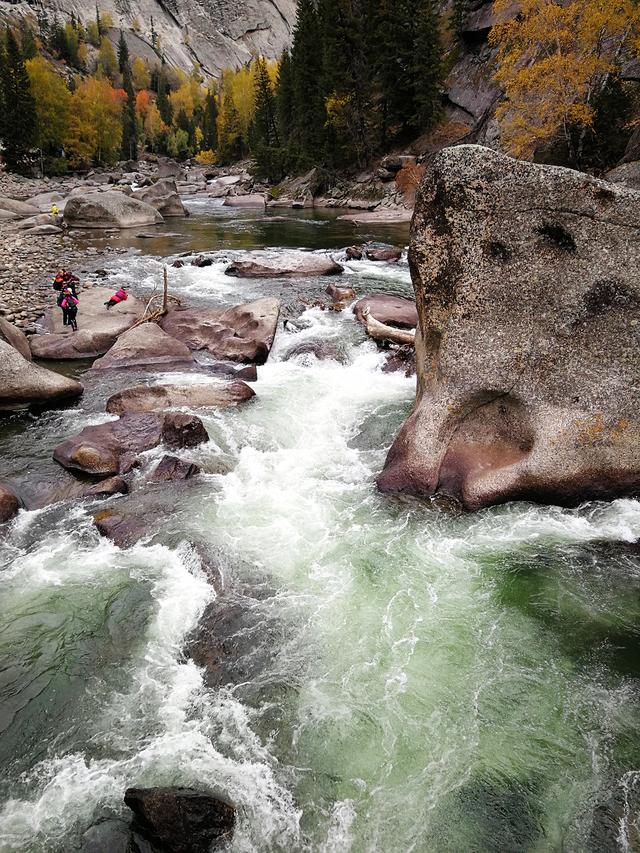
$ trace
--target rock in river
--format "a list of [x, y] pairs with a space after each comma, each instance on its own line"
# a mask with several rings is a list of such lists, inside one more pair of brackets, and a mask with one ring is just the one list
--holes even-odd
[[155, 184], [133, 192], [132, 198], [142, 201], [153, 207], [164, 217], [183, 217], [187, 216], [187, 212], [180, 198], [176, 185], [175, 180], [171, 178], [159, 179]]
[[470, 510], [515, 499], [567, 504], [637, 493], [640, 488], [640, 303], [639, 193], [567, 169], [516, 161], [483, 147], [465, 145], [443, 150], [432, 161], [420, 189], [412, 231], [410, 262], [420, 318], [416, 347], [418, 385], [417, 404], [392, 447], [378, 485], [384, 491], [428, 496], [440, 492], [458, 497]]
[[257, 251], [248, 253], [245, 257], [232, 263], [225, 271], [226, 275], [245, 278], [309, 277], [339, 275], [344, 271], [343, 267], [334, 261], [331, 257], [302, 251], [290, 252], [274, 255]]
[[133, 833], [138, 833], [151, 844], [154, 850], [176, 853], [209, 853], [214, 843], [221, 843], [231, 838], [235, 823], [235, 808], [228, 800], [188, 788], [152, 788], [148, 789], [130, 788], [125, 792], [125, 803], [134, 813], [132, 827]]
[[135, 465], [138, 454], [164, 443], [173, 448], [193, 447], [208, 440], [208, 435], [200, 419], [194, 416], [177, 413], [127, 413], [117, 420], [99, 425], [87, 427], [76, 436], [66, 440], [55, 449], [53, 458], [65, 468], [102, 477], [110, 477], [130, 471]]
[[55, 305], [45, 312], [44, 325], [49, 330], [48, 334], [32, 336], [29, 341], [32, 353], [36, 358], [58, 360], [86, 359], [102, 355], [110, 349], [120, 335], [128, 329], [139, 319], [144, 309], [144, 303], [132, 296], [108, 311], [104, 304], [113, 293], [114, 289], [95, 287], [81, 291], [78, 309], [78, 332], [72, 333], [62, 325], [62, 311]]
[[162, 328], [170, 335], [185, 343], [192, 350], [206, 350], [219, 359], [241, 362], [263, 364], [268, 357], [276, 333], [280, 304], [277, 299], [269, 297], [254, 302], [225, 309], [174, 309], [161, 322]]
[[0, 317], [0, 338], [17, 350], [26, 360], [31, 361], [32, 357], [27, 337], [22, 331], [4, 318]]
[[367, 306], [373, 318], [386, 325], [403, 329], [415, 329], [418, 324], [418, 314], [414, 300], [409, 299], [389, 294], [374, 294], [365, 296], [356, 303], [353, 310], [357, 318], [361, 323], [366, 324], [366, 319], [364, 313]]
[[3, 524], [11, 520], [18, 512], [20, 506], [20, 502], [14, 493], [7, 487], [1, 484], [0, 485], [0, 524]]
[[99, 193], [90, 193], [71, 197], [67, 202], [64, 213], [64, 220], [69, 227], [78, 228], [126, 228], [137, 227], [163, 223], [163, 216], [151, 205], [117, 191], [108, 191]]
[[31, 405], [55, 405], [81, 396], [84, 388], [80, 383], [26, 360], [20, 352], [4, 340], [0, 339], [0, 411], [16, 411], [27, 408]]
[[106, 407], [107, 412], [120, 415], [132, 411], [156, 412], [171, 408], [187, 407], [191, 408], [226, 407], [236, 405], [255, 396], [255, 392], [242, 381], [199, 384], [167, 385], [141, 385], [116, 393], [108, 399]]
[[123, 333], [107, 353], [93, 364], [93, 370], [156, 367], [173, 368], [190, 367], [193, 363], [193, 356], [187, 346], [169, 335], [153, 322], [146, 322]]

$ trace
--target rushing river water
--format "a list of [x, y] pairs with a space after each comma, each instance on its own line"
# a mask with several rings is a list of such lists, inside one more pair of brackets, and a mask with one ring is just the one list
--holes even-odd
[[[98, 504], [68, 502], [20, 514], [2, 540], [0, 566], [0, 850], [80, 851], [86, 829], [100, 820], [123, 815], [122, 794], [129, 785], [182, 784], [228, 793], [239, 809], [232, 851], [627, 851], [639, 849], [638, 802], [640, 791], [640, 555], [633, 543], [640, 535], [640, 502], [626, 499], [572, 510], [516, 504], [468, 516], [448, 507], [401, 502], [377, 495], [374, 483], [394, 435], [412, 405], [414, 381], [381, 371], [384, 359], [347, 312], [338, 315], [311, 308], [302, 315], [299, 332], [280, 330], [269, 362], [260, 369], [256, 400], [236, 409], [201, 412], [211, 443], [183, 454], [206, 472], [187, 485], [135, 492], [117, 505], [144, 509], [156, 522], [154, 539], [124, 551], [97, 535], [90, 519]], [[207, 249], [223, 252], [212, 268], [171, 270], [171, 289], [193, 304], [230, 304], [277, 292], [291, 309], [301, 294], [310, 301], [325, 283], [241, 281], [224, 277], [223, 253], [256, 247], [305, 246], [317, 250], [342, 248], [355, 240], [352, 226], [309, 213], [268, 219], [193, 203], [194, 217], [170, 228], [181, 236], [145, 241], [122, 237], [143, 252], [125, 257], [110, 282], [135, 281], [140, 293], [149, 292], [161, 277], [160, 255]], [[36, 496], [60, 475], [50, 457], [56, 443], [90, 423], [104, 422], [104, 400], [114, 389], [133, 383], [130, 376], [87, 382], [86, 396], [75, 408], [6, 420], [0, 437], [1, 478]], [[242, 658], [224, 687], [206, 688], [201, 671], [183, 655], [184, 643], [215, 594], [194, 541], [202, 543], [251, 623], [240, 643]], [[410, 294], [408, 267], [349, 263], [345, 278], [360, 293], [374, 290]], [[320, 340], [331, 342], [337, 358], [320, 361], [308, 353], [288, 358], [292, 346]], [[406, 241], [406, 230], [368, 229], [359, 235]], [[194, 381], [190, 374], [155, 374], [152, 381]]]

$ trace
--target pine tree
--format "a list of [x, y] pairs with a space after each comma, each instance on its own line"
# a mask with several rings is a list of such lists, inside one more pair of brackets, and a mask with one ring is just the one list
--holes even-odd
[[0, 82], [1, 96], [0, 131], [5, 148], [4, 155], [9, 169], [17, 169], [24, 164], [25, 159], [36, 138], [36, 115], [35, 104], [25, 63], [14, 34], [9, 28], [6, 35], [6, 48], [0, 70]]
[[241, 158], [244, 144], [241, 131], [239, 114], [234, 102], [233, 96], [230, 91], [226, 91], [223, 98], [219, 128], [219, 141], [218, 150], [221, 163], [231, 163]]
[[135, 94], [132, 81], [131, 69], [128, 62], [124, 65], [123, 78], [123, 87], [126, 94], [126, 100], [123, 105], [122, 120], [122, 132], [121, 155], [123, 160], [128, 159], [137, 160], [137, 134], [136, 103]]
[[204, 150], [208, 150], [215, 151], [218, 145], [217, 121], [218, 115], [218, 107], [217, 96], [213, 86], [210, 86], [205, 97], [202, 121], [202, 127], [203, 135], [202, 146]]
[[165, 67], [163, 62], [158, 76], [157, 91], [157, 105], [163, 121], [166, 125], [171, 126], [173, 119], [173, 112], [169, 96], [169, 88], [166, 76]]
[[120, 34], [117, 52], [119, 72], [124, 76], [125, 70], [130, 64], [130, 58], [128, 46], [122, 30], [120, 30]]
[[292, 141], [296, 151], [299, 168], [304, 169], [317, 162], [323, 157], [325, 137], [324, 128], [326, 118], [322, 88], [323, 64], [320, 22], [313, 0], [299, 0], [296, 25], [294, 29], [291, 56], [293, 83], [293, 114]]
[[282, 55], [279, 66], [276, 90], [276, 110], [278, 134], [283, 145], [288, 146], [290, 139], [293, 120], [294, 98], [291, 58], [289, 51], [285, 50]]
[[436, 124], [442, 114], [442, 101], [440, 89], [442, 78], [442, 52], [438, 28], [438, 19], [432, 0], [423, 0], [420, 4], [416, 33], [414, 61], [412, 70], [415, 111], [414, 116], [414, 126], [421, 131], [429, 130]]
[[20, 25], [20, 48], [25, 61], [31, 59], [37, 55], [37, 47], [34, 34], [30, 24], [26, 18], [22, 18]]

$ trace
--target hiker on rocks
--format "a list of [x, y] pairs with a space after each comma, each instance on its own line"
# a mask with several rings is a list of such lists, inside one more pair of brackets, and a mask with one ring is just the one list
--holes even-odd
[[79, 278], [64, 268], [61, 268], [56, 275], [53, 284], [53, 289], [61, 292], [65, 287], [69, 287], [72, 291], [73, 295], [77, 297], [77, 286], [79, 283]]
[[70, 287], [65, 287], [58, 298], [58, 304], [61, 308], [63, 312], [63, 325], [69, 325], [75, 333], [78, 328], [76, 319], [77, 315], [79, 301]]
[[107, 309], [108, 310], [115, 305], [128, 299], [128, 295], [124, 286], [122, 286], [108, 301], [104, 303]]

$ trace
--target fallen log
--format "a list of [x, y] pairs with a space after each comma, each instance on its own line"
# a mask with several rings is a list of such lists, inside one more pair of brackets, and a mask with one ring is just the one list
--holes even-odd
[[416, 329], [398, 329], [380, 322], [371, 315], [369, 306], [363, 312], [363, 316], [366, 321], [366, 328], [367, 334], [375, 340], [381, 342], [415, 346], [415, 339]]

